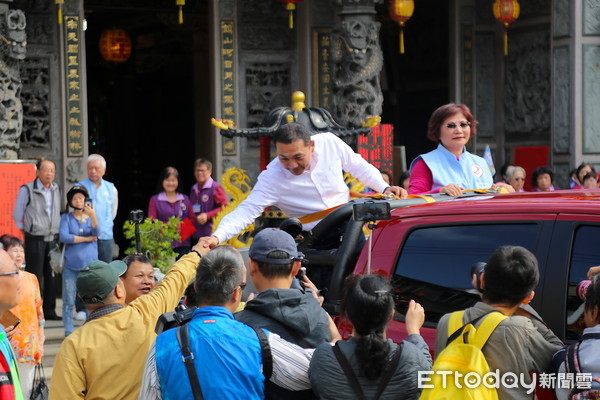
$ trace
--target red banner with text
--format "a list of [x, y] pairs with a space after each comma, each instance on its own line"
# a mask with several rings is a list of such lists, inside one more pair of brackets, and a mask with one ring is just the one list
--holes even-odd
[[20, 231], [16, 226], [12, 217], [17, 195], [20, 188], [23, 184], [33, 181], [36, 176], [35, 164], [31, 163], [0, 163], [0, 235], [7, 234], [11, 234], [23, 239]]

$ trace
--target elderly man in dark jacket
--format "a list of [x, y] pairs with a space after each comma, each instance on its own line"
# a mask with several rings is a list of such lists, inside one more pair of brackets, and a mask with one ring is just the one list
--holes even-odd
[[[236, 319], [251, 326], [265, 329], [278, 334], [283, 338], [304, 348], [314, 348], [325, 342], [331, 341], [330, 327], [330, 318], [312, 293], [292, 287], [292, 282], [300, 267], [296, 243], [288, 233], [272, 228], [266, 228], [256, 235], [249, 250], [250, 263], [249, 268], [250, 277], [259, 294], [252, 300], [246, 303], [245, 309], [235, 315]], [[265, 387], [265, 399], [305, 399], [316, 398], [311, 391], [291, 392], [283, 389], [268, 381]]]

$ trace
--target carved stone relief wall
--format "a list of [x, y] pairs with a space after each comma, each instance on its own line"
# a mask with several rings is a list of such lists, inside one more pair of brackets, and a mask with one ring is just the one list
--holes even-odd
[[[296, 31], [288, 28], [288, 14], [283, 3], [258, 0], [238, 0], [238, 33], [240, 69], [239, 81], [240, 95], [240, 111], [239, 126], [251, 128], [261, 125], [264, 118], [273, 108], [290, 105], [292, 90], [296, 90], [297, 81], [296, 54]], [[240, 164], [248, 171], [248, 175], [253, 181], [259, 173], [259, 139], [240, 139]]]
[[526, 139], [533, 140], [550, 140], [550, 100], [551, 96], [550, 77], [550, 66], [548, 62], [550, 54], [549, 29], [534, 31], [511, 31], [511, 47], [506, 61], [505, 86], [505, 131], [507, 140], [518, 142]]
[[312, 6], [311, 5], [313, 26], [318, 27], [331, 27], [332, 23], [335, 19], [336, 13], [339, 9], [338, 5], [336, 2], [329, 0], [311, 0]]
[[30, 58], [24, 66], [21, 73], [22, 75], [23, 86], [22, 99], [24, 111], [24, 125], [23, 134], [21, 138], [21, 143], [24, 148], [29, 148], [33, 147], [49, 149], [51, 144], [50, 125], [50, 93], [49, 78], [50, 72], [49, 59], [45, 58]]
[[571, 81], [570, 60], [569, 47], [558, 47], [554, 49], [553, 60], [553, 95], [552, 118], [554, 137], [554, 142], [553, 149], [556, 154], [567, 154], [570, 152], [571, 124], [571, 87], [570, 83]]
[[290, 104], [291, 94], [290, 80], [291, 68], [290, 63], [253, 63], [246, 66], [245, 70], [246, 90], [246, 108], [248, 113], [247, 124], [247, 128], [258, 127], [264, 118], [272, 109]]
[[493, 13], [492, 2], [482, 1], [475, 1], [476, 19], [478, 24], [481, 25], [492, 24], [496, 23]]
[[58, 51], [55, 34], [56, 7], [54, 3], [41, 0], [18, 0], [14, 2], [26, 12], [27, 20], [26, 30], [27, 38], [27, 56], [21, 65], [21, 77], [23, 84], [21, 95], [24, 113], [23, 118], [23, 132], [20, 138], [21, 158], [30, 159], [40, 157], [50, 158], [56, 161], [58, 174], [62, 174], [60, 155], [61, 147], [59, 85]]
[[494, 137], [495, 131], [494, 127], [495, 123], [495, 101], [494, 80], [495, 74], [494, 51], [494, 34], [481, 32], [475, 35], [475, 55], [476, 53], [475, 78], [476, 85], [475, 96], [475, 107], [476, 117], [479, 122], [477, 129], [477, 137], [491, 138]]
[[[289, 106], [291, 99], [292, 65], [288, 62], [271, 62], [243, 61], [243, 78], [245, 83], [243, 96], [241, 96], [241, 112], [246, 113], [244, 127], [252, 128], [262, 125], [263, 119], [272, 109], [283, 106]], [[259, 147], [260, 143], [258, 139], [249, 139], [243, 138], [240, 142], [242, 166], [248, 170], [248, 176], [253, 180], [260, 174], [259, 166]]]
[[233, 19], [235, 16], [235, 9], [236, 11], [235, 5], [236, 1], [234, 0], [220, 0], [219, 3], [219, 13], [220, 19]]
[[20, 155], [20, 138], [23, 126], [23, 108], [21, 100], [22, 81], [20, 71], [20, 65], [26, 54], [26, 35], [25, 30], [26, 24], [25, 13], [21, 10], [11, 9], [5, 4], [0, 4], [0, 159], [18, 159]]
[[600, 45], [584, 45], [583, 58], [583, 63], [584, 67], [583, 74], [583, 153], [600, 153], [600, 114], [598, 106], [600, 102]]
[[554, 5], [553, 20], [553, 28], [554, 30], [553, 34], [555, 37], [566, 36], [570, 36], [570, 25], [571, 9], [570, 0], [554, 0], [553, 7]]
[[261, 50], [265, 51], [280, 50], [289, 50], [294, 49], [295, 45], [294, 37], [289, 33], [290, 29], [286, 27], [254, 26], [242, 25], [240, 28], [240, 34], [239, 39], [242, 50]]
[[571, 166], [567, 163], [554, 163], [552, 167], [554, 174], [554, 186], [561, 189], [565, 189], [569, 188]]
[[[520, 13], [520, 19], [534, 18], [537, 17], [549, 15], [551, 12], [551, 4], [552, 0], [527, 0], [525, 1], [520, 1], [521, 12]], [[490, 0], [490, 10], [491, 8], [491, 2]]]
[[334, 97], [334, 114], [338, 122], [342, 125], [352, 127], [360, 127], [366, 121], [369, 116], [381, 115], [383, 100], [379, 78], [381, 69], [383, 65], [383, 55], [379, 42], [379, 35], [380, 23], [373, 20], [372, 15], [353, 15], [351, 16], [343, 16], [340, 29], [336, 30], [333, 36], [332, 55], [334, 77], [333, 81]]
[[596, 0], [584, 0], [584, 26], [583, 33], [587, 35], [596, 35], [600, 34], [600, 2]]

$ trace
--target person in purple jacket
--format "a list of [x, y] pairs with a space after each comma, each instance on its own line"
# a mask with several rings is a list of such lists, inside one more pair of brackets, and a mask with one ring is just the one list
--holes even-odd
[[[190, 223], [196, 219], [189, 197], [179, 192], [179, 172], [173, 167], [166, 167], [160, 172], [157, 188], [157, 194], [151, 197], [148, 209], [148, 217], [157, 219], [163, 222], [168, 222], [169, 218], [176, 217], [183, 221], [189, 217]], [[173, 241], [172, 246], [174, 251], [178, 254], [178, 258], [182, 255], [187, 254], [191, 248], [191, 243], [190, 236], [181, 241]]]
[[202, 237], [212, 235], [212, 220], [222, 208], [227, 205], [227, 196], [222, 186], [211, 178], [212, 170], [212, 163], [206, 159], [200, 158], [194, 162], [194, 173], [197, 183], [191, 187], [190, 198], [195, 216], [194, 222], [196, 227], [196, 232], [191, 236], [196, 240]]

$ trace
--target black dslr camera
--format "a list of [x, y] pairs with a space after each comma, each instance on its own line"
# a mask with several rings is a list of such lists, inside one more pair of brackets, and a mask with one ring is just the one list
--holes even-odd
[[143, 221], [144, 217], [144, 214], [142, 210], [137, 209], [135, 210], [131, 210], [130, 213], [130, 223], [133, 224], [137, 224]]
[[130, 223], [134, 226], [135, 238], [136, 251], [139, 255], [142, 253], [141, 240], [139, 225], [144, 220], [144, 214], [142, 210], [137, 209], [130, 211]]
[[183, 325], [189, 322], [192, 318], [192, 316], [197, 307], [195, 306], [189, 308], [184, 304], [182, 303], [175, 308], [175, 311], [165, 313], [161, 315], [158, 319], [155, 329], [155, 333], [158, 334], [175, 327]]

